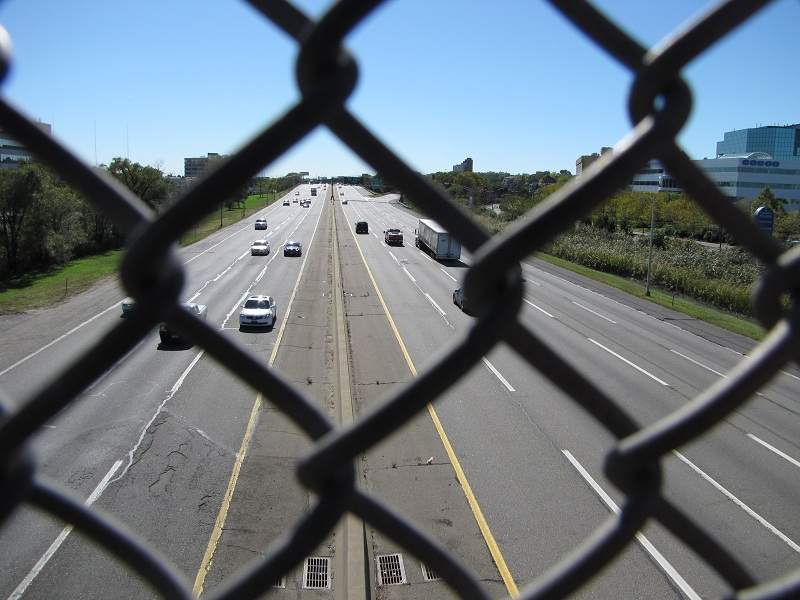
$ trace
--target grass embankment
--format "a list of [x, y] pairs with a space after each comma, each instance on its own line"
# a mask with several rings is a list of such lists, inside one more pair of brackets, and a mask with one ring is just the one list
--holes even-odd
[[61, 267], [52, 270], [46, 273], [33, 273], [8, 281], [0, 293], [0, 314], [19, 312], [51, 305], [73, 295], [83, 292], [100, 279], [116, 273], [122, 257], [122, 250], [113, 250], [101, 254], [74, 260]]
[[[123, 254], [123, 250], [114, 250], [97, 255], [89, 256], [74, 260], [44, 273], [31, 273], [0, 284], [0, 314], [16, 313], [47, 306], [84, 291], [101, 279], [116, 274]], [[245, 200], [244, 208], [222, 209], [222, 228], [250, 216], [269, 205], [282, 196], [285, 191], [276, 194], [256, 195], [250, 196]], [[200, 240], [220, 229], [220, 212], [218, 211], [205, 218], [180, 239], [180, 245], [185, 246]]]
[[683, 296], [675, 295], [651, 285], [649, 297], [645, 295], [645, 285], [638, 281], [599, 271], [544, 253], [535, 253], [536, 257], [552, 264], [582, 275], [620, 290], [634, 297], [641, 298], [727, 330], [759, 341], [765, 337], [765, 330], [755, 322], [712, 307]]

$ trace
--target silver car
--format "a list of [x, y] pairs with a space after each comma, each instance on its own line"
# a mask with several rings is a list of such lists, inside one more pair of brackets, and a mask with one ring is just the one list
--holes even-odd
[[262, 240], [255, 240], [251, 246], [251, 256], [262, 255], [268, 255], [270, 252], [270, 245], [268, 240], [264, 239]]
[[274, 298], [270, 296], [260, 295], [255, 295], [249, 297], [242, 306], [239, 317], [240, 325], [241, 328], [252, 327], [274, 327], [277, 315], [277, 307]]
[[[165, 323], [161, 323], [159, 329], [159, 333], [162, 344], [166, 345], [171, 344], [184, 344], [191, 343], [178, 332]], [[202, 320], [206, 320], [207, 316], [207, 306], [194, 303], [182, 303], [182, 306], [190, 311], [193, 315]]]

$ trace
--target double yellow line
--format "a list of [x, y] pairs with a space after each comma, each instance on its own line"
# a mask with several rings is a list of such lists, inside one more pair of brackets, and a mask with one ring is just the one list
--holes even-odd
[[[497, 543], [489, 527], [484, 515], [468, 481], [466, 475], [432, 404], [428, 403], [427, 407], [431, 418], [458, 479], [474, 517], [511, 598], [519, 597], [519, 591]], [[396, 325], [385, 302], [377, 283], [368, 265], [356, 235], [348, 221], [349, 227], [362, 260], [382, 307], [409, 369], [413, 376], [417, 377], [417, 371]]]

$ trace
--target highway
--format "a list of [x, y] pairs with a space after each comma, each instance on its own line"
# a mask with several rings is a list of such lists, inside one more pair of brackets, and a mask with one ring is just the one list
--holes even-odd
[[[473, 320], [452, 304], [452, 295], [471, 261], [466, 251], [458, 262], [436, 262], [413, 245], [417, 217], [398, 203], [395, 195], [375, 197], [355, 186], [321, 189], [307, 209], [292, 201], [312, 196], [307, 184], [255, 215], [179, 252], [188, 273], [182, 299], [208, 305], [208, 320], [298, 386], [338, 423], [343, 412], [337, 375], [346, 361], [355, 418], [371, 410], [464, 335]], [[196, 592], [214, 588], [244, 564], [257, 557], [314, 503], [296, 481], [293, 466], [312, 446], [281, 414], [196, 347], [162, 347], [155, 330], [38, 434], [32, 443], [41, 474], [120, 520], [176, 565]], [[426, 412], [361, 458], [360, 484], [442, 543], [475, 572], [494, 598], [534, 579], [589, 536], [623, 499], [602, 475], [603, 459], [615, 441], [588, 414], [504, 346], [498, 347]], [[710, 531], [763, 581], [800, 566], [800, 519], [795, 508], [800, 494], [799, 378], [796, 368], [788, 368], [750, 402], [701, 439], [677, 452], [664, 463], [666, 496]], [[522, 321], [643, 424], [652, 423], [684, 405], [743, 360], [746, 342], [719, 330], [703, 337], [676, 318], [657, 318], [615, 294], [593, 291], [585, 283], [531, 260], [522, 265], [526, 285]], [[151, 597], [150, 590], [107, 555], [48, 517], [22, 508], [0, 529], [0, 592], [4, 597], [63, 598]], [[0, 317], [0, 394], [12, 409], [51, 375], [74, 361], [121, 318], [122, 290], [111, 280], [82, 295], [35, 314]], [[727, 586], [660, 526], [650, 524], [636, 542], [578, 596], [642, 598], [719, 597]], [[450, 595], [441, 582], [427, 581], [410, 555], [367, 525], [364, 533], [374, 589], [376, 556], [402, 551], [408, 585], [380, 587], [383, 598], [436, 598]], [[239, 331], [237, 310], [249, 294], [272, 294], [279, 306], [276, 327], [263, 331]], [[347, 356], [336, 359], [336, 308], [332, 298], [338, 276], [342, 280]], [[344, 547], [333, 532], [316, 554], [334, 559], [330, 596], [342, 592], [336, 565]], [[275, 597], [311, 597], [326, 592], [303, 590], [301, 567], [288, 575]], [[265, 233], [273, 248], [269, 256], [250, 256], [249, 245]], [[406, 244], [389, 248], [383, 242], [383, 229], [401, 228]], [[303, 257], [283, 257], [280, 246], [291, 238], [303, 243]], [[267, 232], [252, 229], [256, 216], [268, 219]], [[368, 221], [369, 234], [354, 234], [355, 221]], [[454, 470], [469, 484], [459, 485]]]

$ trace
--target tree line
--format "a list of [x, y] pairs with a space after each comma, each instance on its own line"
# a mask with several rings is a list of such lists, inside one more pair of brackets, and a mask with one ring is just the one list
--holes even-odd
[[[120, 248], [125, 243], [122, 234], [103, 211], [98, 210], [52, 171], [36, 161], [28, 161], [15, 168], [0, 168], [0, 282], [8, 282], [22, 275], [46, 270], [75, 258]], [[115, 158], [108, 164], [96, 168], [106, 171], [121, 182], [156, 212], [163, 210], [177, 197], [179, 189], [160, 169], [121, 158]], [[242, 201], [250, 193], [284, 189], [299, 182], [301, 178], [298, 173], [279, 178], [256, 177], [245, 187], [232, 193], [225, 202], [230, 205]]]

